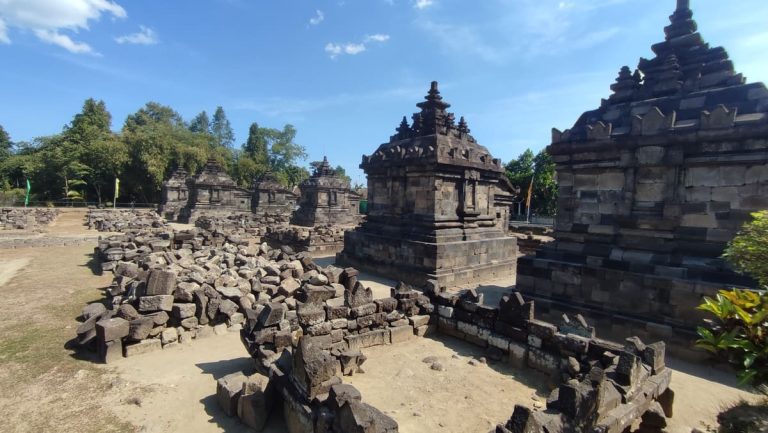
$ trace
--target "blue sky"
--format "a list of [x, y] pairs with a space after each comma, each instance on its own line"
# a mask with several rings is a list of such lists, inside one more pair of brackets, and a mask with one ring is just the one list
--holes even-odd
[[[457, 115], [465, 115], [474, 136], [496, 156], [507, 162], [527, 148], [538, 150], [549, 144], [551, 127], [569, 128], [583, 111], [597, 107], [623, 64], [635, 67], [639, 58], [652, 56], [650, 45], [663, 40], [663, 30], [676, 3], [672, 0], [125, 0], [0, 0], [0, 122], [16, 141], [59, 132], [89, 97], [103, 99], [113, 116], [113, 128], [118, 131], [126, 117], [150, 100], [167, 104], [189, 119], [204, 109], [211, 113], [218, 104], [224, 107], [233, 125], [238, 144], [245, 141], [250, 122], [278, 128], [289, 122], [298, 128], [297, 142], [307, 147], [311, 162], [327, 154], [332, 163], [344, 165], [355, 181], [364, 181], [358, 166], [362, 154], [369, 154], [392, 134], [402, 116], [412, 113], [434, 79], [440, 82], [443, 95]], [[751, 81], [768, 81], [768, 6], [764, 0], [691, 0], [702, 36], [711, 44], [725, 46], [739, 71]]]

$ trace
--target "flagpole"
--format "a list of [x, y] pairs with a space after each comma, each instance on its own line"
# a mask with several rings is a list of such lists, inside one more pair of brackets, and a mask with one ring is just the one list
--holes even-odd
[[530, 218], [531, 212], [531, 204], [532, 200], [533, 186], [535, 178], [535, 169], [534, 171], [529, 188], [528, 194], [527, 205], [527, 223], [531, 222]]

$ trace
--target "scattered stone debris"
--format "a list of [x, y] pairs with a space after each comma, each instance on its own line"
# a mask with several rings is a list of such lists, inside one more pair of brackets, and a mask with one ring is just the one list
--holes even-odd
[[168, 229], [166, 221], [158, 214], [154, 210], [140, 209], [127, 210], [125, 209], [89, 209], [86, 224], [89, 229], [94, 229], [101, 232], [123, 232], [127, 230], [146, 230], [153, 229], [166, 230]]
[[11, 230], [34, 230], [50, 224], [54, 222], [60, 213], [59, 209], [47, 208], [7, 208], [0, 209], [0, 229]]

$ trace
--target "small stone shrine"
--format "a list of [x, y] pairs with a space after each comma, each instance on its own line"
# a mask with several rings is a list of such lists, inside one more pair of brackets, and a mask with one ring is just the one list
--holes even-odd
[[209, 159], [204, 167], [192, 180], [189, 184], [189, 200], [181, 218], [185, 222], [193, 223], [201, 216], [226, 216], [237, 212], [251, 213], [251, 192], [237, 187], [237, 185], [215, 159]]
[[179, 217], [180, 211], [188, 204], [188, 195], [189, 189], [187, 183], [189, 179], [188, 173], [183, 168], [179, 168], [174, 171], [169, 179], [162, 183], [161, 202], [158, 213], [168, 221], [175, 221]]
[[507, 236], [498, 221], [503, 212], [494, 201], [508, 187], [501, 162], [476, 142], [463, 118], [455, 125], [454, 115], [445, 110], [451, 106], [441, 98], [435, 81], [424, 101], [417, 105], [422, 111], [413, 115], [413, 124], [409, 125], [405, 118], [389, 142], [381, 145], [372, 156], [364, 156], [360, 166], [368, 176], [368, 220], [355, 230], [346, 232], [344, 250], [336, 258], [342, 263], [416, 284], [422, 284], [429, 279], [435, 279], [442, 285], [453, 285], [514, 275], [517, 247], [515, 238]]
[[281, 185], [272, 172], [268, 171], [255, 180], [253, 184], [253, 193], [251, 201], [251, 210], [257, 217], [279, 215], [283, 215], [290, 217], [296, 205], [297, 197], [291, 190]]
[[536, 299], [539, 311], [548, 306], [552, 317], [574, 309], [588, 313], [601, 330], [615, 331], [611, 338], [630, 332], [645, 337], [662, 336], [669, 341], [686, 344], [705, 313], [695, 310], [702, 297], [731, 286], [754, 287], [753, 281], [732, 271], [721, 257], [726, 244], [750, 218], [750, 213], [768, 207], [768, 91], [762, 83], [749, 83], [737, 72], [723, 47], [711, 48], [699, 35], [688, 0], [678, 0], [670, 25], [665, 28], [666, 40], [653, 46], [654, 59], [641, 59], [635, 72], [624, 66], [612, 88], [613, 94], [595, 110], [584, 113], [569, 131], [554, 130], [550, 153], [556, 162], [559, 194], [554, 241], [543, 248], [534, 256], [519, 259], [517, 289]]
[[318, 225], [332, 224], [342, 226], [348, 226], [357, 224], [359, 216], [359, 208], [360, 196], [351, 190], [349, 181], [339, 176], [331, 167], [325, 156], [323, 161], [317, 164], [311, 177], [300, 184], [300, 192], [299, 209], [295, 211], [291, 223], [296, 225], [312, 227]]

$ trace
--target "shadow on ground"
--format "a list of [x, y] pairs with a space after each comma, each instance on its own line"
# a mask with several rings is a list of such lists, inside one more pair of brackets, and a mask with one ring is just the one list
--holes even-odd
[[[252, 358], [247, 357], [243, 357], [220, 361], [195, 364], [205, 374], [212, 375], [211, 385], [212, 393], [200, 400], [203, 405], [206, 414], [210, 417], [209, 422], [214, 423], [223, 431], [229, 433], [253, 432], [254, 431], [240, 421], [236, 416], [230, 417], [224, 413], [219, 404], [215, 393], [216, 389], [216, 380], [233, 373], [242, 372], [247, 375], [255, 374], [255, 369]], [[263, 432], [266, 433], [283, 433], [287, 431], [280, 405], [277, 405], [273, 410]]]

